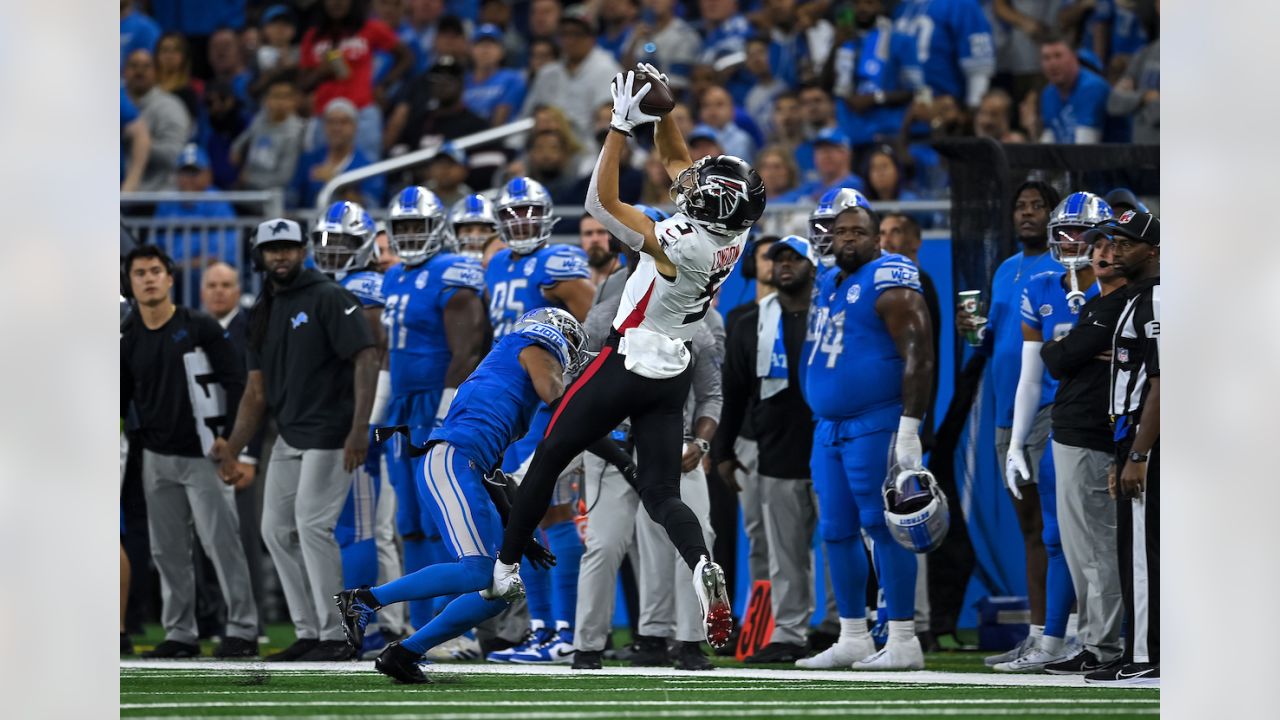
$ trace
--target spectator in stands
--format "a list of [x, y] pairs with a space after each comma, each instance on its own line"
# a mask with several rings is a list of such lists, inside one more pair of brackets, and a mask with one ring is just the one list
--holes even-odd
[[156, 45], [155, 56], [157, 86], [181, 100], [193, 122], [199, 121], [203, 114], [202, 99], [205, 85], [202, 80], [191, 77], [191, 59], [189, 46], [185, 37], [178, 33], [169, 32], [162, 35]]
[[[1125, 72], [1133, 57], [1147, 45], [1149, 38], [1145, 22], [1139, 12], [1139, 3], [1125, 0], [1097, 0], [1092, 4], [1092, 10], [1085, 24], [1086, 37], [1079, 45], [1089, 47], [1106, 69], [1106, 76], [1109, 81], [1117, 81]], [[1159, 0], [1153, 6], [1156, 16], [1153, 26], [1158, 29]]]
[[482, 117], [468, 109], [463, 100], [464, 76], [462, 62], [452, 56], [440, 56], [428, 72], [412, 80], [402, 93], [392, 112], [386, 128], [386, 136], [391, 155], [435, 145], [486, 129], [489, 125]]
[[908, 106], [923, 85], [923, 75], [914, 38], [893, 29], [880, 0], [870, 0], [854, 5], [854, 37], [838, 48], [835, 63], [835, 89], [837, 116], [840, 126], [848, 132], [855, 146], [864, 146], [878, 139], [893, 138], [900, 132]]
[[868, 183], [866, 196], [870, 201], [918, 200], [919, 196], [903, 187], [903, 172], [894, 149], [888, 145], [877, 145], [867, 156], [865, 173]]
[[137, 3], [132, 0], [121, 0], [120, 7], [120, 64], [122, 69], [129, 54], [133, 51], [139, 49], [155, 52], [157, 42], [161, 35], [161, 28], [154, 20], [136, 7]]
[[1041, 45], [1041, 65], [1048, 84], [1042, 91], [1040, 100], [1041, 116], [1044, 127], [1040, 138], [1042, 142], [1065, 144], [1090, 144], [1100, 142], [1106, 117], [1106, 105], [1110, 89], [1105, 80], [1094, 72], [1080, 66], [1079, 59], [1061, 35], [1046, 36]]
[[526, 87], [526, 79], [520, 71], [503, 67], [504, 48], [502, 31], [494, 25], [481, 25], [472, 38], [471, 57], [472, 65], [465, 75], [464, 82], [463, 101], [468, 109], [494, 126], [504, 124], [522, 108]]
[[665, 166], [655, 152], [651, 154], [646, 158], [643, 170], [643, 183], [641, 191], [640, 202], [651, 207], [659, 207], [670, 202], [669, 191], [671, 180], [667, 174]]
[[211, 82], [221, 82], [229, 85], [238, 99], [247, 107], [252, 103], [248, 87], [253, 76], [246, 66], [240, 40], [235, 31], [223, 27], [210, 35], [208, 45], [208, 59], [212, 75]]
[[[610, 53], [620, 64], [624, 59], [625, 51], [631, 46], [637, 30], [637, 25], [640, 13], [639, 0], [601, 0], [598, 6], [601, 29], [598, 39], [600, 47]], [[634, 67], [634, 63], [623, 67]]]
[[198, 137], [209, 155], [214, 183], [218, 188], [229, 189], [234, 187], [239, 175], [239, 168], [231, 161], [231, 148], [234, 142], [247, 128], [250, 119], [246, 117], [245, 104], [237, 95], [233, 87], [225, 82], [213, 81], [206, 90], [204, 97], [206, 125]]
[[426, 182], [427, 187], [436, 193], [444, 207], [449, 208], [459, 200], [475, 192], [466, 182], [469, 173], [466, 154], [446, 141], [438, 152], [425, 166]]
[[703, 36], [703, 51], [701, 57], [701, 63], [709, 64], [734, 54], [743, 52], [745, 40], [754, 32], [745, 16], [740, 13], [738, 0], [699, 0], [700, 30]]
[[1143, 144], [1159, 144], [1160, 128], [1160, 40], [1158, 38], [1135, 54], [1127, 64], [1123, 75], [1112, 90], [1107, 100], [1107, 112], [1113, 116], [1133, 116], [1132, 142]]
[[[178, 266], [199, 269], [213, 260], [236, 261], [238, 235], [233, 229], [217, 230], [206, 228], [176, 231], [170, 238], [162, 231], [157, 234], [156, 242], [167, 247], [170, 255]], [[204, 150], [193, 142], [185, 146], [177, 162], [176, 182], [178, 191], [188, 193], [214, 193], [208, 155]], [[235, 212], [229, 203], [221, 200], [186, 200], [157, 203], [155, 218], [187, 219], [198, 225], [200, 221], [213, 221], [220, 218], [235, 218]], [[191, 305], [199, 286], [199, 272], [193, 274], [193, 287], [183, 288], [182, 278], [177, 278], [178, 302]]]
[[1012, 99], [1007, 92], [999, 88], [994, 88], [986, 93], [976, 111], [974, 117], [974, 134], [978, 137], [987, 137], [1001, 142], [1005, 141], [1011, 131]]
[[767, 198], [776, 198], [785, 195], [797, 187], [799, 179], [799, 173], [794, 159], [789, 151], [783, 146], [773, 145], [764, 148], [756, 156], [753, 166], [759, 174], [765, 186]]
[[[382, 112], [378, 103], [392, 86], [413, 66], [412, 56], [393, 31], [383, 21], [366, 19], [363, 4], [354, 0], [323, 0], [320, 23], [306, 32], [302, 38], [299, 65], [302, 71], [300, 82], [302, 89], [313, 94], [313, 114], [320, 118], [331, 101], [338, 98], [347, 99], [358, 111], [356, 144], [370, 161], [378, 160], [382, 150]], [[375, 88], [373, 81], [374, 53], [377, 49], [393, 53], [395, 63]], [[320, 130], [317, 122], [311, 136], [313, 140]]]
[[817, 178], [818, 174], [815, 167], [815, 147], [813, 139], [817, 134], [826, 129], [834, 129], [838, 128], [834, 103], [830, 94], [823, 87], [816, 85], [805, 85], [799, 92], [800, 109], [805, 127], [805, 138], [796, 148], [796, 158], [803, 180], [809, 181]]
[[678, 93], [688, 87], [693, 64], [697, 61], [702, 44], [702, 38], [688, 22], [675, 14], [675, 0], [641, 0], [647, 20], [642, 20], [634, 32], [621, 60], [623, 67], [634, 67], [637, 62], [649, 62], [668, 75], [670, 87]]
[[[290, 208], [314, 208], [318, 193], [328, 181], [344, 172], [368, 165], [370, 161], [355, 144], [358, 113], [356, 106], [346, 98], [337, 97], [329, 101], [321, 117], [325, 144], [303, 154], [298, 163], [290, 189]], [[359, 183], [357, 187], [363, 204], [367, 206], [379, 205], [383, 194], [384, 178], [376, 175]]]
[[621, 69], [616, 60], [605, 50], [597, 46], [595, 38], [597, 31], [595, 21], [582, 6], [574, 6], [563, 13], [559, 25], [559, 39], [564, 58], [542, 68], [534, 79], [521, 114], [527, 117], [540, 105], [553, 105], [559, 107], [570, 121], [579, 137], [589, 137], [595, 110], [602, 103], [610, 100], [610, 82]]
[[746, 53], [745, 70], [753, 79], [751, 88], [747, 93], [743, 102], [743, 109], [760, 128], [769, 128], [775, 98], [788, 91], [788, 85], [772, 72], [769, 54], [769, 42], [765, 37], [756, 36], [746, 42]]
[[1040, 60], [1039, 43], [1051, 33], [1057, 22], [1057, 12], [1059, 3], [1021, 0], [995, 0], [992, 7], [995, 18], [1001, 20], [1005, 29], [1004, 36], [997, 49], [997, 66], [1000, 72], [1012, 75], [1014, 95], [1021, 96], [1038, 86], [1040, 81]]
[[299, 98], [294, 79], [289, 73], [277, 73], [272, 75], [262, 99], [262, 108], [254, 118], [248, 129], [237, 138], [231, 149], [231, 159], [240, 169], [238, 186], [255, 190], [284, 189], [294, 176], [301, 153], [305, 123], [297, 114]]
[[723, 87], [713, 86], [705, 91], [699, 98], [699, 120], [714, 130], [725, 153], [745, 159], [754, 157], [756, 145], [750, 136], [734, 122], [734, 104], [731, 96]]
[[837, 128], [829, 128], [818, 133], [814, 140], [814, 159], [817, 179], [802, 183], [797, 189], [777, 199], [778, 203], [793, 202], [815, 202], [829, 190], [836, 188], [850, 188], [863, 191], [865, 187], [862, 178], [850, 171], [851, 163], [851, 146], [848, 136]]
[[529, 32], [532, 38], [540, 38], [554, 40], [557, 36], [562, 18], [563, 9], [560, 0], [532, 0], [529, 7]]
[[187, 38], [192, 50], [192, 72], [196, 77], [209, 78], [211, 71], [207, 64], [207, 45], [209, 37], [219, 28], [244, 28], [246, 3], [238, 0], [226, 2], [209, 2], [205, 0], [152, 0], [149, 4], [156, 21], [167, 31], [177, 31]]
[[685, 138], [690, 154], [690, 159], [695, 162], [705, 157], [727, 154], [720, 140], [720, 134], [713, 128], [705, 124], [699, 124]]
[[150, 134], [151, 146], [139, 189], [148, 191], [172, 189], [179, 154], [192, 133], [192, 119], [180, 100], [156, 85], [156, 72], [154, 59], [149, 51], [141, 49], [132, 52], [126, 60], [124, 82], [129, 98], [136, 107]]
[[404, 23], [398, 27], [398, 35], [402, 42], [412, 53], [412, 69], [415, 74], [423, 72], [434, 63], [433, 49], [436, 41], [437, 25], [445, 14], [444, 0], [407, 0], [408, 9]]
[[121, 164], [121, 192], [133, 192], [139, 189], [150, 151], [151, 141], [150, 134], [145, 122], [123, 88], [120, 89]]
[[450, 56], [464, 60], [470, 56], [469, 30], [465, 22], [454, 15], [447, 15], [438, 22], [435, 44], [433, 50], [433, 58], [440, 58], [444, 56]]
[[499, 29], [502, 35], [502, 43], [505, 56], [508, 60], [507, 67], [521, 67], [525, 65], [527, 60], [528, 45], [522, 34], [516, 30], [512, 22], [512, 9], [506, 0], [482, 0], [479, 12], [479, 25], [491, 25]]
[[764, 0], [759, 10], [749, 18], [759, 31], [768, 34], [769, 41], [768, 56], [774, 75], [791, 87], [796, 87], [801, 83], [815, 80], [819, 71], [825, 64], [836, 40], [835, 28], [825, 17], [808, 13], [800, 13], [797, 0]]
[[987, 90], [996, 66], [995, 52], [990, 23], [977, 0], [905, 0], [897, 5], [894, 12], [896, 29], [912, 37], [918, 44], [925, 82], [935, 98], [948, 95], [965, 107], [976, 107]]
[[804, 117], [800, 109], [799, 97], [796, 92], [789, 90], [774, 98], [769, 122], [766, 126], [769, 142], [794, 151], [806, 138]]
[[527, 175], [542, 184], [551, 195], [554, 203], [558, 205], [569, 204], [575, 187], [579, 179], [570, 162], [572, 158], [567, 140], [559, 131], [544, 130], [533, 135], [529, 142], [526, 165]]
[[250, 86], [250, 91], [253, 97], [260, 97], [269, 87], [276, 76], [283, 73], [296, 74], [300, 57], [300, 50], [294, 42], [296, 34], [295, 18], [291, 9], [285, 5], [274, 5], [267, 8], [261, 16], [261, 33], [263, 41], [255, 53], [256, 76]]
[[547, 38], [532, 38], [529, 44], [526, 76], [526, 93], [531, 90], [533, 82], [542, 68], [560, 60], [559, 46], [554, 40]]

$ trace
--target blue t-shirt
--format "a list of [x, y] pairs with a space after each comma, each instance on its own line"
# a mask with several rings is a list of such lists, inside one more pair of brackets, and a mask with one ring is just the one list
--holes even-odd
[[835, 62], [836, 84], [842, 96], [836, 105], [838, 123], [856, 145], [871, 143], [876, 135], [898, 135], [908, 105], [893, 107], [874, 107], [862, 113], [855, 113], [844, 99], [844, 94], [851, 91], [857, 94], [873, 94], [878, 91], [916, 90], [923, 85], [923, 72], [918, 59], [916, 43], [913, 38], [891, 29], [891, 25], [884, 23], [875, 27], [860, 39], [849, 40], [837, 49]]
[[122, 68], [130, 52], [140, 49], [145, 49], [153, 53], [162, 31], [158, 23], [150, 17], [140, 12], [134, 10], [120, 19], [120, 62]]
[[924, 81], [936, 95], [951, 95], [963, 105], [966, 99], [966, 70], [995, 72], [995, 52], [990, 23], [976, 0], [902, 0], [894, 11], [895, 29], [915, 39], [918, 58], [923, 68]]
[[564, 280], [591, 278], [586, 253], [580, 247], [564, 244], [557, 244], [542, 247], [527, 255], [519, 255], [509, 248], [500, 251], [492, 257], [484, 272], [484, 281], [489, 293], [489, 311], [495, 342], [507, 334], [516, 321], [527, 312], [543, 307], [563, 307], [544, 295], [542, 291]]
[[1110, 39], [1110, 56], [1134, 54], [1145, 46], [1150, 39], [1140, 18], [1127, 3], [1122, 3], [1115, 0], [1097, 0], [1086, 26], [1085, 37], [1092, 37], [1092, 27], [1096, 25], [1106, 25], [1109, 29], [1107, 33]]
[[[1078, 312], [1071, 309], [1067, 302], [1067, 290], [1065, 284], [1069, 282], [1066, 271], [1048, 271], [1032, 277], [1023, 291], [1020, 309], [1023, 324], [1038, 332], [1044, 342], [1060, 339], [1074, 327], [1079, 317]], [[1053, 378], [1046, 369], [1042, 381], [1040, 408], [1053, 402], [1059, 382]], [[1086, 301], [1093, 299], [1101, 292], [1096, 282], [1084, 289]]]
[[746, 39], [752, 36], [755, 31], [744, 15], [736, 14], [713, 28], [703, 28], [703, 50], [700, 61], [708, 65], [716, 60], [730, 54], [744, 51]]
[[511, 443], [526, 434], [531, 419], [541, 403], [529, 375], [519, 363], [519, 353], [531, 345], [544, 347], [562, 360], [568, 356], [568, 348], [563, 336], [549, 326], [537, 325], [514, 332], [499, 340], [477, 368], [459, 387], [445, 419], [430, 435], [430, 440], [449, 442], [487, 473], [499, 465], [505, 451]]
[[[841, 280], [839, 269], [833, 268], [820, 276], [810, 313], [810, 330], [802, 390], [816, 417], [829, 420], [853, 418], [880, 410], [900, 409], [902, 401], [902, 376], [905, 363], [875, 306], [879, 296], [892, 288], [905, 288], [920, 293], [919, 269], [908, 259], [898, 254], [883, 253]], [[900, 412], [885, 412], [895, 426]]]
[[[315, 206], [317, 197], [325, 182], [312, 177], [311, 172], [312, 168], [323, 163], [327, 155], [327, 147], [318, 147], [301, 155], [290, 189], [293, 198], [291, 207], [309, 208]], [[359, 182], [358, 186], [366, 196], [366, 204], [381, 204], [385, 185], [385, 176], [378, 175]], [[349, 164], [343, 171], [353, 170], [369, 165], [369, 161], [358, 148], [354, 148]]]
[[1050, 84], [1041, 91], [1041, 112], [1045, 128], [1052, 132], [1053, 142], [1063, 144], [1076, 144], [1076, 129], [1082, 126], [1102, 132], [1107, 121], [1106, 104], [1111, 88], [1102, 77], [1082, 67], [1075, 85], [1066, 99], [1062, 98], [1057, 88]]
[[450, 253], [439, 253], [413, 268], [400, 263], [391, 267], [382, 280], [381, 291], [386, 301], [382, 319], [387, 332], [392, 396], [397, 397], [426, 392], [440, 392], [443, 388], [447, 369], [452, 357], [447, 342], [444, 323], [444, 307], [458, 290], [467, 289], [483, 294], [483, 270], [478, 260]]
[[1005, 260], [997, 269], [993, 279], [989, 307], [987, 332], [990, 336], [991, 350], [991, 370], [994, 384], [996, 426], [1003, 428], [1012, 427], [1014, 401], [1020, 372], [1023, 337], [1020, 307], [1023, 291], [1033, 277], [1043, 272], [1063, 270], [1062, 266], [1054, 260], [1049, 252], [1034, 256], [1026, 256], [1020, 252]]
[[795, 189], [778, 197], [775, 201], [779, 203], [792, 203], [808, 201], [816, 203], [820, 198], [832, 189], [845, 188], [855, 189], [861, 192], [865, 191], [865, 185], [861, 177], [851, 172], [850, 174], [830, 184], [824, 183], [820, 180], [812, 180], [803, 183]]
[[[178, 230], [170, 238], [164, 230], [157, 233], [156, 244], [167, 247], [173, 260], [178, 263], [199, 257], [217, 258], [234, 265], [236, 244], [240, 235], [233, 229], [220, 230], [194, 229], [190, 231]], [[237, 217], [229, 202], [211, 201], [173, 201], [158, 203], [154, 217], [158, 219], [216, 219]], [[206, 192], [213, 193], [215, 189], [209, 188]]]
[[491, 120], [494, 112], [499, 105], [507, 105], [512, 109], [509, 117], [513, 117], [520, 109], [524, 100], [526, 89], [526, 80], [521, 72], [510, 69], [500, 69], [483, 82], [477, 82], [474, 72], [465, 73], [463, 100], [466, 107], [480, 117]]

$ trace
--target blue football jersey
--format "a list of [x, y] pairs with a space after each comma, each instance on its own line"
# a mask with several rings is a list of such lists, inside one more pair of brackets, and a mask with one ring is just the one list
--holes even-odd
[[915, 39], [918, 59], [923, 68], [924, 80], [936, 95], [951, 95], [963, 104], [966, 98], [966, 70], [995, 72], [995, 51], [991, 27], [977, 0], [902, 0], [894, 11], [895, 29]]
[[388, 270], [382, 282], [382, 290], [386, 300], [382, 319], [386, 328], [393, 396], [442, 390], [446, 371], [451, 359], [445, 332], [443, 315], [444, 307], [455, 292], [463, 288], [483, 295], [483, 270], [479, 261], [450, 253], [440, 253], [414, 268], [399, 263]]
[[1064, 271], [1063, 267], [1053, 259], [1049, 251], [1036, 256], [1027, 256], [1020, 252], [1004, 261], [994, 275], [990, 297], [987, 332], [992, 334], [991, 357], [990, 367], [992, 374], [997, 427], [1011, 427], [1015, 395], [1020, 373], [1022, 345], [1023, 341], [1020, 308], [1022, 293], [1032, 277], [1047, 271]]
[[[1085, 26], [1091, 31], [1093, 26], [1099, 24], [1108, 25], [1108, 35], [1110, 39], [1110, 56], [1135, 54], [1147, 44], [1149, 37], [1140, 17], [1134, 11], [1133, 4], [1115, 0], [1098, 0]], [[1085, 37], [1092, 37], [1090, 33]]]
[[384, 307], [386, 303], [382, 292], [383, 274], [370, 270], [364, 270], [346, 275], [341, 281], [340, 284], [358, 298], [364, 307]]
[[904, 361], [875, 306], [881, 294], [896, 287], [921, 292], [919, 270], [909, 259], [897, 254], [883, 253], [842, 280], [835, 268], [823, 274], [811, 314], [811, 341], [806, 362], [803, 390], [808, 403], [818, 418], [834, 420], [852, 418], [874, 411], [892, 409], [892, 423], [896, 423], [902, 400], [902, 377]]
[[1049, 84], [1041, 92], [1041, 112], [1045, 128], [1052, 133], [1054, 143], [1076, 144], [1076, 130], [1083, 127], [1103, 131], [1107, 123], [1106, 103], [1110, 93], [1110, 87], [1102, 77], [1085, 68], [1081, 68], [1076, 84], [1067, 98], [1063, 98], [1055, 86]]
[[503, 249], [493, 256], [484, 272], [484, 280], [488, 290], [490, 321], [493, 327], [495, 342], [507, 334], [516, 321], [527, 312], [543, 307], [563, 307], [544, 295], [543, 290], [565, 280], [591, 278], [586, 254], [580, 247], [563, 244], [543, 246], [527, 256], [516, 254], [510, 249]]
[[528, 374], [519, 362], [519, 353], [532, 344], [544, 347], [559, 357], [568, 357], [568, 342], [550, 326], [532, 326], [509, 334], [497, 343], [476, 369], [459, 388], [443, 423], [431, 433], [430, 440], [449, 442], [486, 472], [498, 466], [508, 445], [527, 433], [530, 421], [541, 403]]
[[[923, 72], [920, 65], [914, 38], [892, 29], [891, 23], [883, 20], [861, 38], [847, 41], [837, 49], [835, 65], [836, 77], [836, 94], [843, 98], [851, 92], [870, 94], [900, 90], [915, 90], [923, 86]], [[901, 127], [907, 106], [889, 107], [876, 107], [862, 113], [855, 113], [843, 99], [836, 104], [838, 121], [855, 145], [871, 142], [876, 135], [896, 135]]]
[[526, 91], [526, 82], [524, 76], [518, 71], [504, 68], [498, 70], [484, 81], [477, 81], [474, 72], [469, 72], [465, 75], [463, 98], [464, 105], [471, 111], [487, 120], [491, 120], [495, 109], [500, 105], [505, 104], [511, 107], [511, 116], [515, 115], [520, 109], [523, 103]]
[[[1050, 271], [1034, 275], [1024, 288], [1020, 306], [1020, 312], [1023, 324], [1039, 332], [1043, 342], [1060, 339], [1074, 327], [1079, 317], [1078, 312], [1074, 312], [1067, 303], [1067, 289], [1069, 282], [1066, 271]], [[1058, 383], [1046, 370], [1042, 379], [1041, 407], [1053, 402]], [[1095, 297], [1101, 292], [1096, 282], [1084, 289], [1086, 302]]]

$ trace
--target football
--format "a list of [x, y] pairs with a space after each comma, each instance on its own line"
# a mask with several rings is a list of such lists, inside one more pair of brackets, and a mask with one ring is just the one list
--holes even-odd
[[644, 85], [651, 85], [652, 88], [639, 103], [639, 109], [648, 114], [659, 116], [664, 116], [672, 111], [675, 105], [675, 99], [669, 87], [661, 79], [646, 72], [637, 70], [633, 90], [638, 93]]

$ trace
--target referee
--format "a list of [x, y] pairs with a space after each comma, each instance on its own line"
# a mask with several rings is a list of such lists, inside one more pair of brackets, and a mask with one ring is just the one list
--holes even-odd
[[1116, 268], [1128, 279], [1128, 300], [1120, 315], [1113, 342], [1111, 368], [1111, 413], [1115, 419], [1116, 473], [1113, 494], [1117, 499], [1117, 527], [1122, 594], [1128, 619], [1124, 657], [1120, 667], [1100, 670], [1085, 676], [1089, 683], [1113, 685], [1159, 685], [1159, 468], [1160, 402], [1159, 357], [1160, 315], [1159, 220], [1149, 213], [1129, 211], [1099, 227], [1113, 239]]
[[239, 473], [238, 455], [256, 432], [268, 406], [276, 418], [279, 436], [272, 450], [261, 530], [280, 578], [296, 634], [297, 641], [283, 651], [263, 659], [270, 661], [325, 661], [350, 659], [351, 653], [332, 597], [343, 590], [342, 560], [333, 530], [350, 490], [354, 470], [363, 464], [368, 447], [369, 420], [377, 376], [377, 350], [358, 298], [317, 270], [302, 268], [308, 249], [297, 222], [275, 218], [259, 225], [252, 252], [269, 277], [251, 317], [248, 382], [231, 436], [216, 449], [224, 479], [234, 479]]

